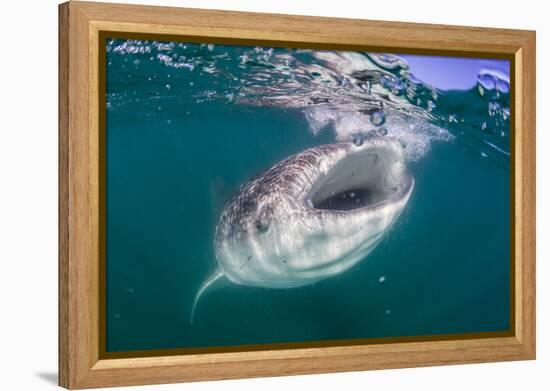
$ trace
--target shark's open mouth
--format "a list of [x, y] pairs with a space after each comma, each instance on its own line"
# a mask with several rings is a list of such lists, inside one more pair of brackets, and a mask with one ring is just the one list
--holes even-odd
[[395, 145], [391, 144], [377, 144], [365, 147], [350, 153], [341, 159], [324, 175], [320, 177], [314, 182], [306, 199], [307, 204], [312, 208], [327, 210], [352, 210], [376, 205], [385, 202], [399, 199], [405, 195], [412, 179], [405, 171], [402, 157]]

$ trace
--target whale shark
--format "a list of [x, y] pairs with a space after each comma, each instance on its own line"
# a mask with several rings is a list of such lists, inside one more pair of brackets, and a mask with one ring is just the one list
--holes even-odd
[[397, 219], [408, 201], [414, 186], [414, 180], [406, 168], [403, 148], [398, 141], [385, 138], [357, 138], [352, 141], [316, 146], [284, 159], [260, 175], [243, 184], [222, 211], [214, 234], [214, 247], [217, 264], [215, 271], [202, 283], [195, 296], [191, 312], [191, 323], [199, 300], [210, 288], [231, 283], [256, 287], [282, 289], [301, 287], [335, 276], [351, 268], [372, 252]]

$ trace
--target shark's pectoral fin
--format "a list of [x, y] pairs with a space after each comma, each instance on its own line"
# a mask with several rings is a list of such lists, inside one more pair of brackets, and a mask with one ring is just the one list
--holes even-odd
[[227, 278], [225, 278], [225, 275], [221, 269], [217, 268], [201, 285], [195, 296], [192, 307], [191, 312], [190, 318], [191, 324], [193, 324], [194, 316], [197, 305], [199, 300], [206, 291], [216, 288], [218, 289], [224, 287], [228, 282]]

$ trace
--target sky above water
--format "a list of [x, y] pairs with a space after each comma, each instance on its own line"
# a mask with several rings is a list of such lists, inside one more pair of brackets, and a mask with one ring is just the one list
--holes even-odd
[[480, 70], [485, 69], [490, 69], [499, 71], [509, 77], [510, 73], [510, 61], [504, 60], [465, 58], [416, 55], [400, 55], [400, 57], [406, 60], [409, 65], [411, 72], [419, 79], [441, 90], [448, 90], [457, 89], [464, 90], [472, 88], [476, 85], [478, 75]]

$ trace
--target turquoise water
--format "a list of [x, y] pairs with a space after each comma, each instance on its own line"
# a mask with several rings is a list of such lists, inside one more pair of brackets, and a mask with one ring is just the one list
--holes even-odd
[[[298, 50], [114, 40], [107, 43], [107, 133], [106, 137], [107, 237], [107, 352], [365, 338], [503, 331], [510, 327], [510, 236], [509, 85], [504, 74], [481, 69], [472, 89], [442, 91], [415, 78], [405, 61], [391, 55], [361, 54], [346, 55]], [[405, 150], [408, 168], [415, 179], [415, 188], [404, 212], [376, 249], [356, 267], [335, 277], [301, 288], [275, 290], [232, 285], [206, 293], [199, 303], [193, 324], [189, 321], [193, 299], [200, 285], [216, 267], [213, 240], [216, 224], [224, 206], [241, 184], [288, 156], [312, 146], [348, 139], [359, 134], [398, 139]]]

